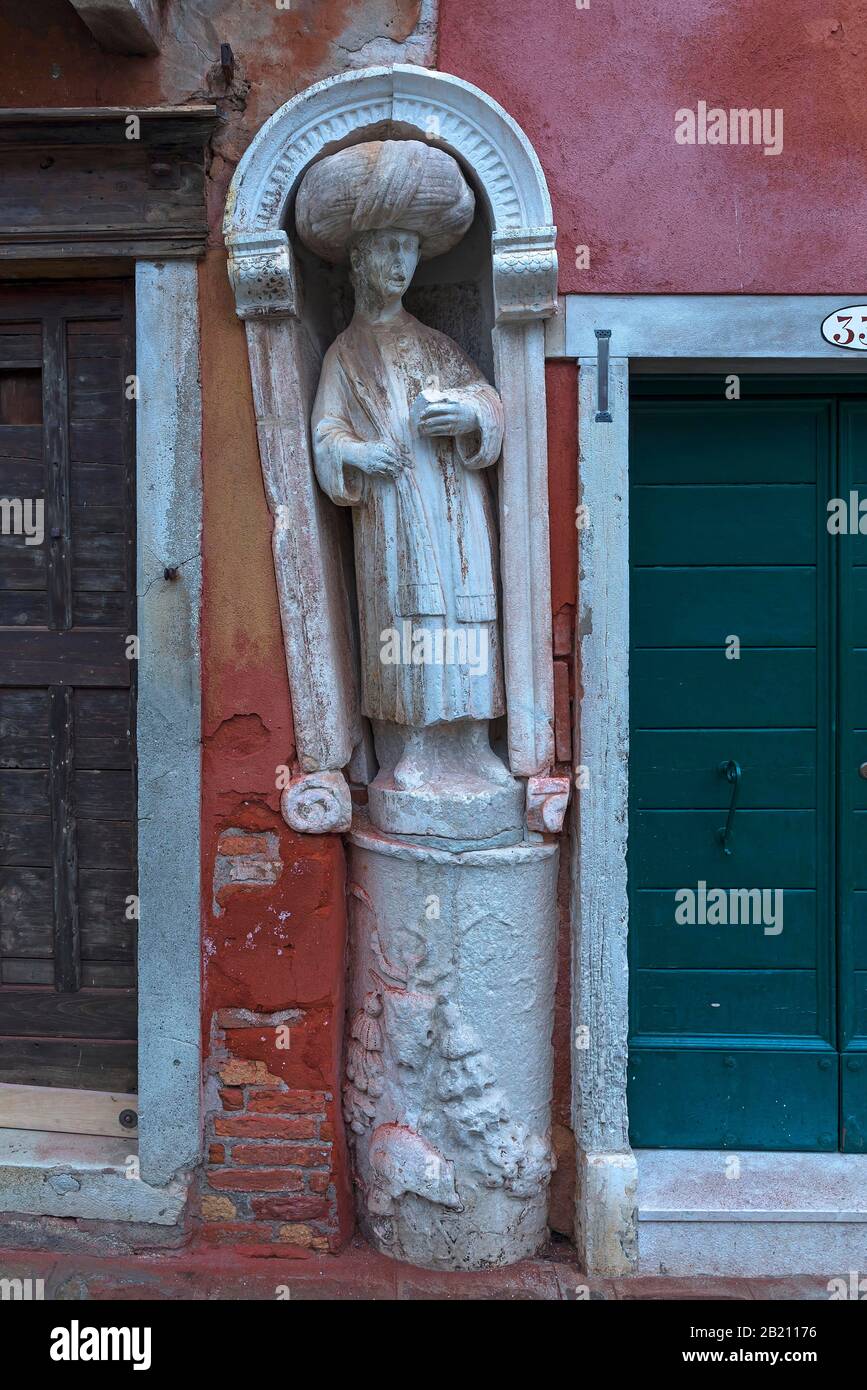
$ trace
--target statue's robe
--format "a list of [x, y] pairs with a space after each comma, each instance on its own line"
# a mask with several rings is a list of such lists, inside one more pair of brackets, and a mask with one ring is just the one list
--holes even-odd
[[[503, 418], [501, 400], [468, 357], [449, 339], [403, 312], [384, 326], [355, 320], [326, 353], [312, 418], [315, 467], [320, 486], [336, 504], [353, 507], [355, 560], [359, 609], [363, 711], [370, 718], [416, 727], [464, 718], [489, 721], [505, 711], [497, 616], [496, 531], [490, 486], [483, 470], [497, 461], [502, 444]], [[460, 437], [420, 435], [416, 426], [419, 393], [427, 387], [455, 393], [476, 405], [481, 428]], [[407, 462], [398, 480], [368, 475], [343, 463], [343, 446], [349, 440], [388, 442]], [[388, 633], [396, 633], [405, 659], [409, 634], [416, 659], [388, 660]], [[420, 630], [428, 630], [433, 661], [419, 660], [426, 650]], [[463, 630], [467, 646], [442, 637]]]

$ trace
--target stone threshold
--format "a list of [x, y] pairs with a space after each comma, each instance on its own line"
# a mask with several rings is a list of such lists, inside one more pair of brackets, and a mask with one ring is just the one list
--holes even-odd
[[844, 1277], [863, 1266], [867, 1249], [867, 1156], [844, 1154], [662, 1150], [637, 1150], [639, 1275], [784, 1278], [810, 1270], [826, 1271], [829, 1278]]

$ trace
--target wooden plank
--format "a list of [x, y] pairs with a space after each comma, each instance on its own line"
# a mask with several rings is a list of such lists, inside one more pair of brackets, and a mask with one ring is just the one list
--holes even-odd
[[40, 447], [39, 456], [34, 458], [14, 457], [2, 457], [2, 449], [0, 449], [0, 496], [24, 498], [44, 499], [46, 475]]
[[127, 592], [101, 593], [83, 589], [73, 591], [73, 622], [76, 627], [101, 627], [126, 629], [129, 625], [126, 621], [128, 608]]
[[0, 368], [0, 422], [4, 426], [16, 426], [21, 427], [42, 426], [42, 398], [41, 375], [39, 367], [17, 368]]
[[127, 588], [126, 551], [128, 521], [121, 508], [96, 507], [74, 512], [72, 532], [72, 585], [76, 592], [87, 591], [125, 593]]
[[135, 826], [133, 822], [127, 822], [81, 819], [78, 823], [78, 837], [79, 863], [81, 867], [114, 870], [131, 869], [135, 863]]
[[74, 796], [77, 816], [82, 819], [114, 819], [132, 822], [135, 814], [135, 789], [131, 770], [77, 770], [73, 778]]
[[76, 422], [99, 420], [116, 420], [121, 416], [124, 388], [123, 363], [114, 340], [114, 355], [95, 358], [69, 352], [69, 417]]
[[46, 535], [48, 558], [48, 583], [50, 626], [54, 631], [65, 632], [72, 626], [72, 553], [67, 406], [68, 389], [64, 323], [60, 317], [51, 314], [43, 322], [43, 345], [44, 357], [43, 378], [44, 444], [47, 473]]
[[93, 1090], [87, 1091], [63, 1088], [0, 1083], [0, 1127], [55, 1132], [113, 1136], [133, 1139], [137, 1137], [137, 1126], [122, 1126], [119, 1117], [123, 1111], [137, 1113], [138, 1099], [134, 1093], [119, 1093]]
[[136, 886], [135, 874], [130, 870], [106, 870], [79, 868], [79, 912], [83, 961], [122, 961], [134, 963], [136, 958], [137, 932], [137, 921], [127, 916], [128, 899], [135, 894]]
[[4, 866], [0, 868], [0, 900], [3, 908], [0, 917], [0, 957], [20, 957], [51, 958], [53, 950], [53, 875], [50, 867], [36, 868]]
[[117, 421], [75, 421], [70, 424], [69, 437], [70, 458], [73, 464], [99, 464], [122, 467], [125, 461], [124, 440], [122, 425]]
[[133, 1091], [137, 1084], [137, 1049], [135, 1043], [103, 1040], [7, 1038], [0, 1037], [0, 1080], [9, 1083], [32, 1084], [34, 1076], [39, 1076], [40, 1084], [49, 1087], [62, 1086], [79, 1089], [106, 1089], [120, 1091]]
[[49, 759], [49, 695], [46, 689], [0, 689], [0, 767], [18, 767], [47, 768]]
[[123, 471], [110, 464], [90, 464], [73, 462], [71, 466], [71, 499], [73, 508], [100, 506], [112, 508], [124, 505], [125, 495]]
[[71, 1037], [97, 1039], [133, 1040], [136, 1034], [137, 1012], [134, 992], [125, 990], [79, 991], [73, 994], [62, 994], [49, 987], [20, 988], [0, 986], [0, 1034], [21, 1037]]
[[44, 814], [49, 798], [49, 774], [47, 770], [31, 770], [5, 769], [0, 771], [0, 806], [4, 814], [24, 816]]
[[19, 591], [46, 591], [48, 576], [48, 557], [49, 549], [47, 545], [36, 546], [27, 545], [21, 536], [0, 534], [0, 588]]
[[0, 864], [7, 866], [50, 867], [52, 849], [50, 816], [24, 818], [0, 814]]
[[33, 590], [7, 590], [0, 588], [0, 627], [46, 626], [48, 619], [48, 601], [46, 593]]
[[63, 632], [28, 631], [0, 631], [0, 668], [5, 686], [33, 686], [57, 684], [92, 687], [129, 685], [131, 677], [131, 663], [125, 657], [125, 632], [113, 629], [89, 629]]
[[51, 732], [50, 799], [52, 823], [52, 848], [54, 879], [54, 939], [55, 989], [68, 994], [79, 989], [81, 982], [80, 944], [77, 891], [77, 869], [78, 859], [73, 769], [74, 761], [74, 719], [72, 690], [68, 687], [51, 687]]
[[[40, 986], [54, 984], [55, 968], [53, 959], [34, 957], [11, 957], [0, 961], [0, 981], [3, 985]], [[82, 961], [81, 970], [81, 989], [96, 988], [106, 988], [134, 990], [136, 983], [136, 965], [104, 961], [88, 962]]]

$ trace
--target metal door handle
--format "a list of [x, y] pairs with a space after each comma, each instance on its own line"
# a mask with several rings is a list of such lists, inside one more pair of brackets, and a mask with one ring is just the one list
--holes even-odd
[[732, 851], [729, 846], [734, 818], [738, 801], [742, 772], [739, 763], [733, 759], [719, 764], [719, 772], [724, 775], [732, 785], [732, 791], [728, 814], [725, 826], [719, 829], [718, 836], [725, 855], [731, 855]]

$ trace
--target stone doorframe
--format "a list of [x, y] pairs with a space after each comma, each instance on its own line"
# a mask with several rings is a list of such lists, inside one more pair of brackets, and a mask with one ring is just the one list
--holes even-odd
[[[560, 300], [560, 314], [549, 324], [547, 356], [576, 360], [579, 370], [579, 499], [584, 508], [579, 529], [579, 607], [576, 638], [577, 688], [582, 692], [575, 711], [576, 762], [588, 771], [571, 816], [573, 1075], [573, 1120], [578, 1152], [576, 1239], [588, 1273], [625, 1274], [638, 1267], [638, 1163], [630, 1148], [626, 1099], [628, 1007], [626, 847], [628, 832], [629, 681], [629, 375], [631, 370], [717, 370], [721, 375], [758, 370], [866, 370], [867, 357], [829, 345], [821, 336], [821, 321], [835, 309], [867, 300], [864, 292], [837, 296], [569, 295]], [[717, 1212], [654, 1211], [653, 1221], [721, 1220]], [[795, 1207], [781, 1213], [761, 1213], [775, 1221], [799, 1219]], [[768, 1160], [793, 1158], [789, 1155], [767, 1155]]]
[[453, 76], [406, 64], [349, 72], [314, 85], [280, 108], [263, 126], [240, 161], [229, 192], [224, 227], [237, 312], [246, 324], [261, 462], [274, 525], [273, 548], [301, 775], [283, 812], [296, 828], [341, 831], [349, 828], [349, 804], [340, 777], [362, 737], [351, 635], [332, 513], [317, 489], [310, 458], [309, 415], [318, 372], [304, 330], [295, 256], [286, 230], [298, 184], [310, 164], [346, 145], [377, 137], [426, 139], [455, 156], [472, 177], [481, 194], [492, 230], [495, 383], [504, 403], [506, 422], [500, 489], [501, 558], [510, 764], [517, 777], [546, 772], [553, 763], [553, 702], [543, 321], [556, 312], [557, 265], [551, 204], [541, 166], [527, 138], [508, 114], [483, 92]]

